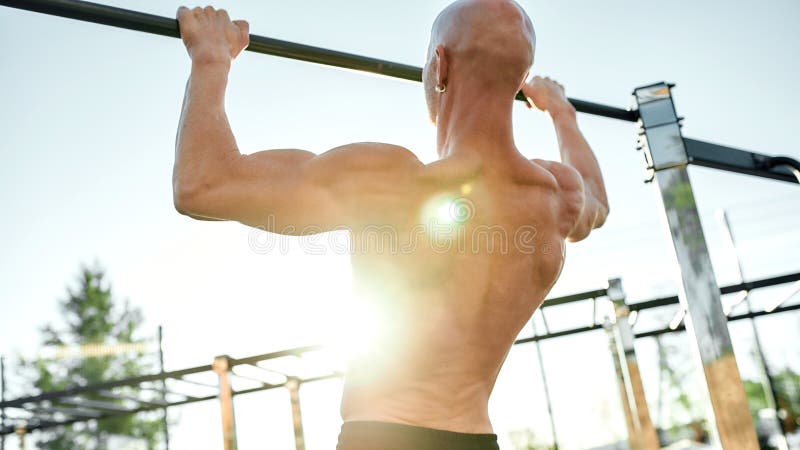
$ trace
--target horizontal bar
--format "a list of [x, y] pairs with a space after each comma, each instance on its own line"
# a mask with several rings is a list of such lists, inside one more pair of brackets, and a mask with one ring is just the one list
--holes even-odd
[[[746, 291], [785, 284], [796, 281], [800, 281], [800, 273], [793, 273], [747, 282], [721, 287], [720, 294], [729, 294], [745, 290]], [[675, 304], [679, 304], [679, 300], [677, 296], [670, 296], [634, 303], [628, 305], [631, 311], [637, 311]]]
[[96, 394], [104, 398], [118, 400], [126, 400], [135, 402], [141, 405], [164, 406], [169, 403], [165, 401], [160, 399], [153, 399], [147, 400], [131, 395], [120, 394], [113, 392], [104, 390], [102, 391], [97, 391]]
[[60, 413], [74, 417], [91, 418], [97, 418], [101, 417], [103, 413], [99, 411], [79, 408], [72, 408], [62, 407], [48, 406], [46, 407], [39, 407], [27, 408], [26, 411], [34, 412], [38, 414], [49, 414]]
[[694, 139], [684, 138], [685, 147], [688, 155], [690, 164], [722, 170], [794, 183], [800, 183], [798, 178], [788, 166], [793, 163], [796, 168], [800, 167], [800, 162], [787, 157], [774, 157]]
[[606, 287], [601, 289], [593, 290], [559, 297], [555, 297], [551, 299], [547, 299], [543, 302], [542, 307], [547, 307], [556, 306], [583, 300], [590, 300], [595, 299], [598, 297], [603, 297], [607, 295], [607, 291]]
[[136, 386], [142, 383], [146, 382], [170, 379], [178, 379], [185, 375], [204, 372], [211, 371], [211, 365], [205, 365], [174, 371], [136, 377], [121, 380], [92, 384], [85, 386], [78, 386], [58, 391], [53, 391], [47, 392], [37, 395], [9, 400], [0, 403], [0, 408], [10, 408], [21, 407], [27, 403], [35, 403], [48, 400], [54, 400], [62, 398], [90, 392], [94, 392], [126, 386]]
[[720, 288], [722, 294], [729, 294], [741, 291], [748, 291], [766, 287], [770, 287], [778, 285], [792, 283], [790, 282], [800, 281], [800, 273], [794, 273], [792, 274], [787, 274], [753, 281], [749, 282], [745, 282]]
[[[0, 0], [0, 5], [40, 13], [100, 24], [169, 37], [179, 38], [180, 34], [177, 20], [160, 16], [79, 0]], [[422, 69], [414, 66], [276, 39], [250, 34], [250, 44], [246, 50], [258, 53], [377, 74], [417, 82], [422, 82]], [[638, 112], [571, 98], [569, 100], [579, 112], [632, 122], [638, 121]], [[528, 101], [520, 92], [516, 98], [521, 101]]]
[[[240, 390], [232, 392], [232, 396], [239, 396], [262, 391], [269, 390], [285, 386], [285, 384], [281, 385], [271, 385], [267, 384], [263, 386], [245, 389]], [[337, 372], [328, 374], [304, 379], [298, 379], [301, 384], [310, 383], [318, 381], [326, 380], [330, 379], [341, 378], [345, 374]]]
[[[29, 420], [25, 427], [27, 431], [39, 430], [61, 426], [70, 425], [88, 420], [84, 418], [75, 418], [62, 421], [40, 420]], [[110, 412], [102, 413], [104, 414], [96, 419], [101, 420], [121, 416], [143, 412], [157, 410], [162, 410], [164, 406], [145, 405], [138, 408], [132, 409], [128, 411]], [[202, 397], [195, 397], [185, 400], [170, 402], [167, 406], [172, 407], [207, 401], [217, 399], [217, 395], [211, 395]], [[16, 431], [14, 426], [0, 427], [0, 435], [7, 435], [12, 434]]]
[[[732, 316], [728, 317], [728, 322], [746, 319], [753, 319], [758, 317], [787, 312], [796, 311], [800, 310], [800, 303], [777, 308], [771, 312], [763, 311], [755, 311]], [[685, 324], [681, 324], [680, 326], [674, 329], [669, 328], [659, 329], [636, 333], [634, 337], [639, 338], [651, 337], [676, 332], [685, 331]]]
[[238, 365], [254, 365], [259, 362], [272, 359], [275, 359], [288, 356], [300, 356], [305, 353], [324, 349], [324, 346], [318, 344], [308, 346], [300, 347], [284, 350], [238, 359], [230, 358], [230, 364], [232, 368]]
[[532, 336], [530, 337], [518, 339], [513, 344], [517, 345], [546, 340], [576, 334], [602, 329], [602, 325], [595, 324], [588, 326], [580, 327], [554, 332], [550, 332], [545, 334]]
[[134, 410], [112, 402], [93, 400], [77, 397], [73, 397], [69, 398], [60, 398], [54, 401], [54, 403], [61, 403], [71, 405], [78, 407], [86, 407], [101, 411], [105, 411], [125, 413], [129, 413]]

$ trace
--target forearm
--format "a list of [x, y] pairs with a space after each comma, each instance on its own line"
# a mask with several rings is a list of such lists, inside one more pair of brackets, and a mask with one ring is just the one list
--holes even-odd
[[190, 77], [187, 83], [182, 112], [176, 139], [176, 149], [173, 179], [175, 191], [197, 189], [222, 176], [228, 163], [240, 155], [224, 109], [225, 92], [230, 64], [220, 63], [193, 63]]
[[572, 166], [580, 173], [584, 181], [586, 192], [607, 208], [607, 199], [602, 174], [597, 160], [590, 146], [581, 132], [577, 124], [575, 109], [569, 104], [555, 111], [550, 111], [556, 131], [562, 163]]

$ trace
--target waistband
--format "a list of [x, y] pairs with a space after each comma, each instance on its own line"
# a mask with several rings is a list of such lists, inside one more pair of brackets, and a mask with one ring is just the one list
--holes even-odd
[[372, 421], [350, 421], [343, 424], [340, 432], [337, 450], [459, 450], [499, 450], [496, 434], [482, 434], [462, 433], [402, 424]]

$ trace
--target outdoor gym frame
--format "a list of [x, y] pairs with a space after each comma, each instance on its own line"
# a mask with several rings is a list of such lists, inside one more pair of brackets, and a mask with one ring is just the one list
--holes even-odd
[[[218, 356], [212, 364], [83, 386], [18, 398], [0, 402], [3, 422], [0, 426], [0, 438], [16, 433], [22, 438], [28, 432], [141, 412], [164, 410], [173, 407], [220, 399], [225, 450], [237, 449], [233, 402], [233, 397], [278, 388], [285, 388], [289, 391], [294, 426], [296, 450], [305, 450], [299, 400], [300, 387], [307, 383], [337, 378], [343, 375], [322, 345], [312, 345], [242, 358]], [[531, 335], [515, 340], [515, 345], [536, 344], [540, 367], [544, 371], [543, 355], [538, 346], [542, 341], [606, 329], [609, 335], [609, 342], [615, 362], [616, 376], [632, 449], [653, 449], [655, 429], [651, 424], [632, 340], [685, 331], [682, 326], [671, 326], [633, 331], [641, 319], [632, 324], [627, 315], [634, 312], [640, 317], [643, 313], [681, 305], [678, 295], [627, 304], [620, 280], [609, 280], [609, 287], [546, 300], [537, 313], [545, 332], [539, 335], [534, 324]], [[800, 272], [726, 286], [720, 289], [720, 294], [732, 294], [794, 283], [800, 287]], [[547, 311], [565, 305], [576, 305], [585, 312], [585, 323], [569, 328], [553, 329], [547, 319]], [[727, 320], [735, 321], [800, 310], [800, 303], [784, 305], [775, 303], [772, 309], [731, 314]], [[543, 376], [543, 385], [548, 411], [551, 411], [548, 382]], [[551, 431], [557, 446], [555, 427], [551, 421]]]
[[[639, 149], [644, 150], [646, 163], [660, 195], [680, 278], [678, 298], [687, 315], [686, 327], [696, 346], [710, 399], [710, 423], [715, 425], [713, 432], [725, 449], [758, 448], [740, 376], [736, 364], [718, 287], [709, 255], [688, 173], [691, 164], [800, 184], [800, 162], [788, 157], [764, 155], [683, 137], [671, 92], [673, 85], [663, 82], [634, 89], [634, 95], [638, 108], [630, 110], [574, 99], [568, 99], [579, 112], [637, 123], [639, 130]], [[144, 13], [77, 0], [0, 0], [0, 5], [171, 37], [180, 37], [177, 20]], [[421, 82], [421, 69], [413, 66], [264, 37], [251, 35], [249, 51], [382, 75]], [[233, 360], [225, 357], [215, 365], [223, 376]], [[525, 101], [524, 95], [518, 94], [517, 99]]]

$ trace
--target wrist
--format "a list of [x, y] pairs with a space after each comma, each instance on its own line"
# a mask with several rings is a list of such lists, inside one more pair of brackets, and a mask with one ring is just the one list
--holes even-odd
[[212, 66], [216, 67], [225, 66], [230, 67], [232, 59], [227, 48], [216, 45], [202, 45], [200, 46], [196, 46], [189, 51], [193, 66]]
[[192, 57], [192, 70], [229, 70], [231, 65], [231, 61], [232, 60], [218, 57], [206, 56]]
[[576, 116], [576, 111], [573, 105], [567, 101], [563, 102], [548, 109], [548, 112], [553, 120], [575, 120]]

